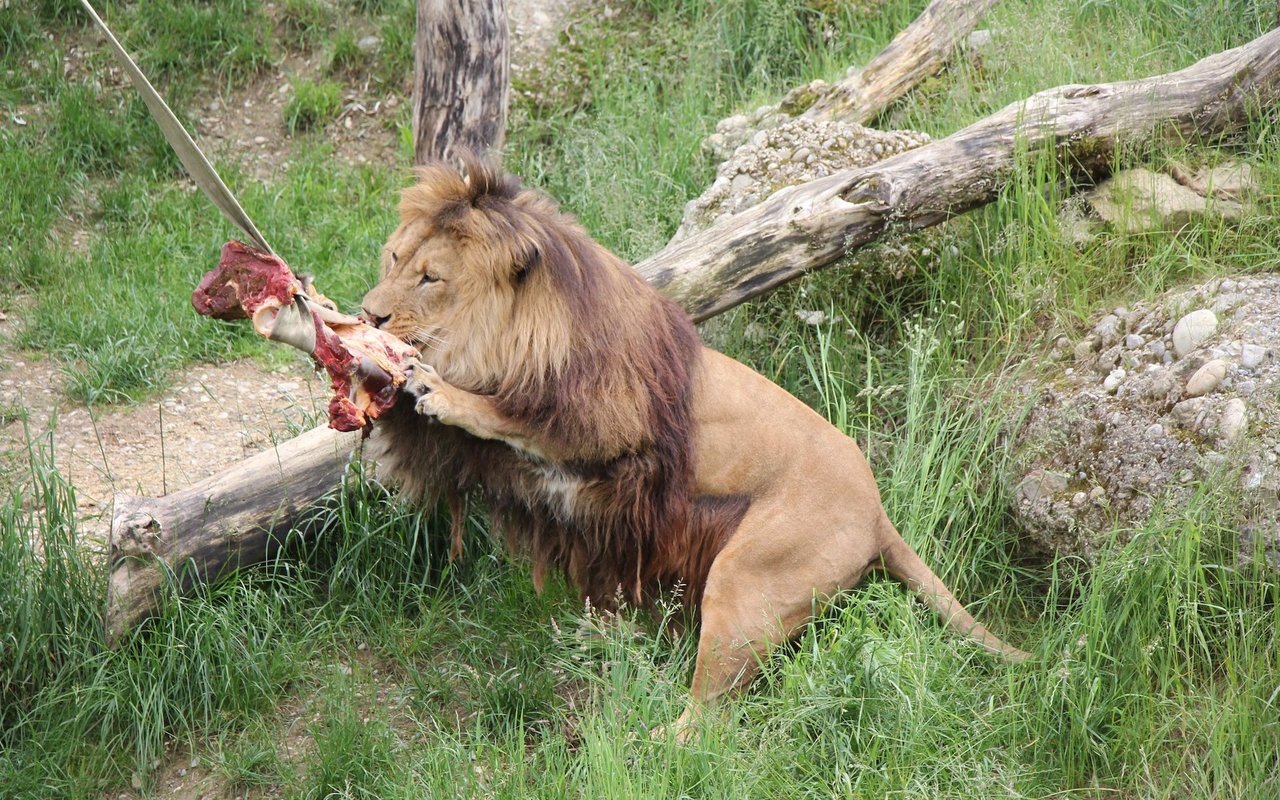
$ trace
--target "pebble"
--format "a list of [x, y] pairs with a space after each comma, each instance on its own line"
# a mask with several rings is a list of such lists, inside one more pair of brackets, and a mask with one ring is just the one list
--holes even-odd
[[1244, 344], [1241, 350], [1240, 359], [1241, 366], [1248, 369], [1252, 369], [1260, 366], [1266, 357], [1266, 348], [1253, 344]]
[[1247, 407], [1244, 401], [1239, 398], [1231, 398], [1223, 409], [1219, 424], [1219, 435], [1224, 444], [1230, 444], [1236, 441], [1247, 428]]
[[1145, 431], [1147, 438], [1156, 439], [1162, 438], [1165, 434], [1164, 426], [1157, 422], [1152, 424]]
[[376, 52], [381, 44], [381, 39], [373, 35], [368, 35], [360, 39], [357, 43], [357, 47], [361, 52], [368, 53]]
[[1218, 324], [1217, 316], [1209, 309], [1200, 309], [1184, 316], [1175, 324], [1172, 336], [1174, 349], [1179, 357], [1185, 356], [1205, 341], [1216, 332]]
[[1111, 340], [1117, 337], [1119, 333], [1121, 324], [1119, 318], [1113, 314], [1109, 314], [1100, 319], [1093, 331], [1105, 341]]
[[1202, 398], [1193, 398], [1177, 402], [1170, 411], [1170, 416], [1180, 427], [1190, 428], [1199, 414], [1206, 401]]
[[256, 136], [254, 139], [254, 143], [260, 145], [265, 144], [267, 140], [265, 136]]
[[1198, 397], [1212, 392], [1222, 381], [1226, 375], [1227, 367], [1226, 362], [1221, 359], [1214, 359], [1201, 366], [1188, 380], [1185, 391], [1188, 397]]
[[1103, 382], [1103, 388], [1109, 393], [1114, 393], [1127, 376], [1127, 371], [1121, 367], [1110, 372]]
[[1137, 349], [1142, 347], [1146, 343], [1142, 336], [1135, 334], [1129, 334], [1125, 336], [1124, 343], [1126, 348], [1131, 349]]

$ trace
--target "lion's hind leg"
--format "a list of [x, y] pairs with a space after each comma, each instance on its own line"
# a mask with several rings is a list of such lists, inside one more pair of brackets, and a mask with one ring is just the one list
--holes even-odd
[[756, 677], [763, 661], [775, 647], [793, 639], [804, 625], [811, 621], [820, 606], [841, 591], [857, 583], [866, 572], [876, 555], [869, 536], [826, 536], [823, 530], [795, 530], [795, 516], [782, 507], [770, 510], [754, 506], [710, 569], [701, 602], [699, 643], [689, 701], [676, 724], [677, 739], [686, 741], [705, 712]]

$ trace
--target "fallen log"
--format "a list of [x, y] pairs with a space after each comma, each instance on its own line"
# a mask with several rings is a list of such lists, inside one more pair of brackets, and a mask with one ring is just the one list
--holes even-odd
[[1077, 175], [1095, 176], [1105, 173], [1118, 149], [1138, 151], [1166, 137], [1194, 138], [1218, 135], [1239, 125], [1253, 109], [1273, 104], [1280, 93], [1280, 30], [1272, 30], [1243, 46], [1206, 58], [1185, 69], [1151, 78], [1105, 84], [1063, 86], [1038, 93], [947, 137], [861, 169], [847, 171], [779, 191], [757, 205], [720, 220], [698, 234], [675, 243], [637, 265], [638, 271], [701, 321], [807, 273], [830, 265], [892, 229], [908, 231], [929, 227], [994, 199], [1006, 184], [1022, 152], [1044, 152]]
[[715, 133], [703, 144], [721, 159], [727, 159], [737, 147], [750, 139], [756, 131], [775, 127], [799, 116], [812, 120], [865, 124], [921, 82], [941, 69], [961, 41], [971, 33], [980, 19], [999, 0], [933, 0], [915, 20], [860, 69], [851, 69], [844, 80], [831, 84], [819, 80], [791, 89], [779, 104], [760, 108], [751, 115], [734, 115], [717, 124]]
[[[1165, 135], [1211, 137], [1235, 128], [1254, 109], [1274, 103], [1280, 93], [1280, 29], [1180, 71], [1142, 80], [1052, 89], [1015, 104], [947, 138], [873, 165], [779, 191], [766, 201], [667, 248], [636, 267], [701, 321], [799, 276], [830, 265], [891, 229], [914, 230], [933, 225], [993, 199], [1011, 176], [1019, 152], [1044, 150], [1072, 170], [1089, 174], [1105, 172], [1117, 148], [1146, 146]], [[153, 611], [167, 574], [181, 576], [178, 589], [265, 558], [278, 532], [287, 530], [299, 513], [335, 488], [358, 437], [319, 428], [181, 492], [157, 499], [117, 496], [110, 546], [111, 585], [106, 612], [109, 641]]]
[[114, 504], [109, 553], [111, 568], [108, 585], [105, 622], [107, 643], [112, 644], [136, 624], [155, 611], [166, 585], [184, 593], [199, 583], [210, 582], [241, 567], [263, 562], [306, 510], [340, 484], [344, 470], [361, 438], [359, 432], [341, 432], [324, 427], [312, 430], [251, 457], [225, 471], [172, 494], [157, 498], [117, 495]]

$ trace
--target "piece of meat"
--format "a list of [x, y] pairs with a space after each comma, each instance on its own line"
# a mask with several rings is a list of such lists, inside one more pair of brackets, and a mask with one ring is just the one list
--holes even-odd
[[217, 268], [205, 274], [191, 299], [197, 313], [222, 320], [252, 319], [256, 331], [265, 337], [292, 345], [312, 355], [318, 366], [329, 374], [334, 394], [328, 407], [330, 426], [342, 432], [366, 428], [394, 404], [405, 379], [405, 365], [418, 354], [416, 349], [390, 334], [367, 324], [357, 318], [336, 312], [328, 301], [303, 284], [282, 259], [233, 240], [225, 245]]

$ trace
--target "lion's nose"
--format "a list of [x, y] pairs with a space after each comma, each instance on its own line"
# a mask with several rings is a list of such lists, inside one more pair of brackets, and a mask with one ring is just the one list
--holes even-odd
[[377, 328], [381, 328], [390, 320], [390, 315], [384, 316], [379, 316], [366, 308], [362, 308], [361, 318], [369, 324]]

